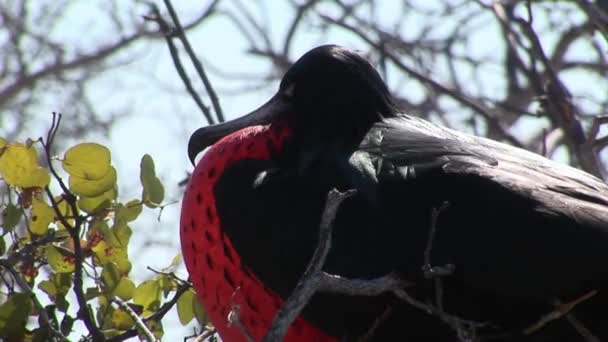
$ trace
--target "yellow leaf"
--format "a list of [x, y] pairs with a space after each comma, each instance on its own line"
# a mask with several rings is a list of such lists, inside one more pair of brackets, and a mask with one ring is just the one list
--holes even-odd
[[0, 148], [4, 147], [7, 143], [5, 139], [1, 137], [0, 138]]
[[100, 265], [104, 265], [111, 261], [111, 247], [109, 247], [107, 243], [103, 240], [101, 240], [90, 249], [94, 252], [98, 259], [98, 261]]
[[37, 197], [33, 197], [31, 215], [29, 222], [31, 232], [37, 235], [42, 235], [46, 233], [48, 229], [51, 222], [54, 221], [55, 215], [54, 209], [42, 200]]
[[48, 263], [57, 273], [73, 273], [75, 266], [75, 261], [72, 256], [61, 250], [53, 245], [47, 245], [45, 250]]
[[106, 147], [96, 143], [81, 143], [67, 150], [62, 163], [64, 168], [70, 175], [90, 180], [98, 180], [107, 175], [111, 168], [110, 163], [111, 159], [110, 152]]
[[[56, 196], [55, 199], [59, 211], [66, 220], [68, 224], [73, 225], [75, 220], [73, 218], [69, 218], [75, 216], [72, 212], [70, 204], [61, 196]], [[65, 225], [60, 221], [62, 220], [57, 220], [56, 223], [57, 227], [61, 230], [66, 229]]]
[[28, 147], [21, 143], [13, 143], [5, 146], [4, 152], [0, 157], [0, 173], [6, 182], [11, 185], [23, 188], [38, 187], [44, 187], [50, 183], [50, 177], [49, 172], [38, 165], [37, 154], [34, 147]]
[[117, 195], [116, 187], [112, 187], [107, 191], [99, 196], [94, 197], [90, 197], [82, 196], [78, 199], [77, 203], [79, 208], [86, 212], [90, 214], [94, 214], [99, 210], [104, 209], [110, 206], [111, 202], [116, 199]]
[[101, 178], [93, 180], [72, 175], [69, 178], [69, 186], [71, 191], [78, 195], [90, 197], [95, 197], [100, 195], [112, 188], [116, 185], [117, 180], [117, 176], [115, 168], [110, 166], [110, 170], [106, 175]]

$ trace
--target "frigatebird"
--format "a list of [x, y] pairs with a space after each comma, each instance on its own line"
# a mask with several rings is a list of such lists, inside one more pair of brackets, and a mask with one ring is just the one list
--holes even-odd
[[[608, 185], [587, 173], [506, 144], [454, 131], [401, 112], [375, 68], [358, 53], [335, 45], [324, 45], [307, 52], [286, 73], [275, 96], [251, 114], [228, 122], [197, 129], [189, 140], [188, 153], [191, 160], [208, 147], [191, 176], [183, 201], [180, 232], [183, 255], [191, 279], [213, 325], [225, 341], [246, 341], [244, 331], [257, 341], [263, 337], [275, 315], [303, 273], [318, 243], [319, 224], [329, 190], [335, 188], [341, 191], [354, 189], [357, 193], [342, 203], [335, 217], [331, 247], [322, 270], [349, 279], [371, 279], [394, 273], [407, 280], [409, 296], [430, 306], [441, 300], [441, 310], [470, 327], [466, 337], [445, 319], [421, 310], [389, 293], [377, 296], [353, 296], [331, 293], [317, 293], [288, 330], [285, 341], [488, 341], [608, 341]], [[425, 272], [429, 265], [446, 271], [439, 282]], [[431, 248], [427, 250], [430, 228], [434, 231]]]

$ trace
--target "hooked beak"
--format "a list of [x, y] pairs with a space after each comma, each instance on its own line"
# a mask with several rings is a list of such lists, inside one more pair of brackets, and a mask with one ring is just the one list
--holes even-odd
[[242, 117], [222, 123], [203, 127], [195, 131], [191, 136], [188, 145], [188, 157], [194, 166], [196, 156], [207, 147], [211, 146], [223, 137], [246, 127], [252, 126], [270, 124], [275, 117], [284, 112], [289, 108], [289, 104], [282, 95], [277, 94], [260, 107], [252, 112]]

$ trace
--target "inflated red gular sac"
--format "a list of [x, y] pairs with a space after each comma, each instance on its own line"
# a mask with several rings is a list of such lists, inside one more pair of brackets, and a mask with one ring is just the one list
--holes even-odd
[[[460, 133], [401, 113], [394, 104], [384, 82], [368, 61], [353, 51], [332, 45], [315, 48], [300, 58], [283, 77], [278, 93], [256, 111], [239, 119], [197, 130], [190, 139], [188, 151], [191, 160], [208, 147], [195, 168], [184, 195], [180, 231], [182, 250], [190, 278], [209, 317], [224, 341], [246, 341], [242, 328], [258, 342], [266, 334], [275, 315], [300, 278], [318, 244], [319, 226], [328, 191], [356, 189], [356, 194], [342, 202], [334, 221], [331, 247], [323, 268], [328, 273], [352, 279], [370, 279], [394, 273], [413, 285], [404, 290], [424, 305], [437, 306], [436, 281], [423, 272], [430, 266], [452, 265], [454, 272], [442, 278], [441, 309], [464, 324], [457, 330], [444, 317], [415, 307], [389, 293], [370, 297], [325, 293], [316, 294], [287, 332], [285, 341], [456, 341], [467, 333], [483, 341], [571, 341], [608, 340], [608, 185], [591, 175], [512, 146]], [[538, 325], [539, 320], [556, 310], [556, 303], [574, 303], [569, 315]], [[242, 327], [229, 323], [230, 312], [237, 316]], [[443, 208], [432, 221], [432, 213]], [[581, 324], [571, 324], [572, 316]]]
[[[218, 216], [215, 197], [213, 190], [221, 174], [238, 160], [249, 158], [259, 160], [269, 160], [274, 152], [280, 151], [285, 139], [290, 135], [288, 130], [274, 131], [268, 125], [247, 127], [220, 140], [209, 149], [201, 159], [193, 173], [184, 197], [181, 221], [181, 237], [182, 251], [191, 279], [211, 321], [225, 341], [244, 341], [244, 334], [235, 326], [229, 326], [228, 315], [234, 309], [246, 329], [256, 340], [260, 340], [269, 328], [276, 313], [283, 303], [283, 299], [276, 293], [267, 287], [247, 267], [234, 247], [229, 237], [222, 230], [221, 218]], [[299, 318], [288, 332], [286, 338], [290, 341], [329, 341], [333, 340]]]

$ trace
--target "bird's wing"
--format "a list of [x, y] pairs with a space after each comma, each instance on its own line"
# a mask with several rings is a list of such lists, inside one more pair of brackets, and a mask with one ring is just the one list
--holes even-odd
[[483, 178], [531, 200], [538, 202], [537, 210], [561, 213], [577, 221], [588, 220], [601, 225], [608, 226], [608, 185], [594, 176], [569, 166], [552, 161], [537, 154], [488, 139], [462, 133], [432, 124], [426, 121], [410, 116], [402, 116], [379, 123], [363, 144], [364, 148], [379, 158], [379, 163], [386, 162], [401, 176], [413, 178], [426, 172], [439, 170], [443, 176], [448, 178], [455, 175]]
[[[383, 203], [405, 202], [391, 212], [403, 225], [405, 250], [415, 248], [428, 242], [423, 231], [431, 226], [424, 218], [439, 203], [448, 202], [450, 206], [438, 216], [437, 234], [433, 243], [433, 264], [452, 263], [456, 265], [456, 277], [469, 286], [495, 293], [523, 298], [541, 298], [566, 296], [608, 277], [605, 261], [608, 257], [608, 186], [597, 178], [574, 168], [554, 162], [533, 153], [497, 142], [461, 133], [408, 116], [385, 120], [370, 131], [360, 148], [374, 160], [378, 184], [385, 189]], [[409, 269], [421, 269], [418, 264], [403, 266]], [[419, 228], [419, 233], [408, 233]], [[404, 260], [412, 257], [404, 255]]]

